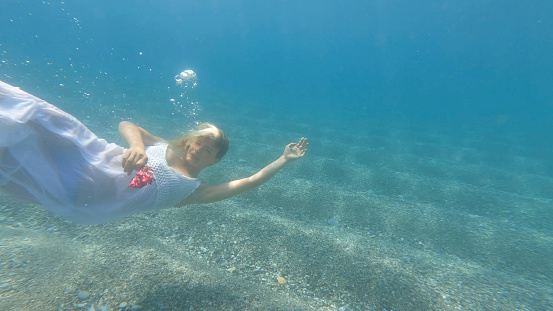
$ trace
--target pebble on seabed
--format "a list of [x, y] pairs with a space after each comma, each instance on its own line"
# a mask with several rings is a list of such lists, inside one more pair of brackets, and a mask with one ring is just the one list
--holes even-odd
[[327, 219], [327, 224], [328, 224], [337, 228], [340, 228], [341, 226], [341, 224], [336, 219], [332, 218], [328, 220]]
[[79, 292], [77, 296], [79, 300], [85, 300], [89, 298], [90, 297], [90, 293], [86, 292]]

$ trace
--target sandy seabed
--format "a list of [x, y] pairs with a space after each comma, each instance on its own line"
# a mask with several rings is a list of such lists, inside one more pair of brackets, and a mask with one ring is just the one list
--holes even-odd
[[[482, 143], [479, 137], [456, 138], [422, 128], [383, 127], [376, 122], [361, 136], [338, 126], [317, 127], [287, 126], [290, 132], [250, 132], [236, 127], [229, 136], [237, 138], [228, 157], [205, 175], [208, 182], [247, 176], [281, 153], [280, 140], [304, 134], [312, 138], [308, 157], [289, 166], [266, 185], [230, 200], [209, 205], [142, 213], [111, 224], [91, 226], [76, 225], [50, 214], [42, 208], [0, 197], [0, 310], [87, 310], [96, 303], [96, 310], [275, 310], [543, 310], [553, 309], [553, 234], [549, 226], [553, 217], [551, 195], [553, 177], [538, 173], [543, 163], [528, 156], [515, 144], [500, 142], [494, 144]], [[252, 127], [278, 128], [282, 121], [267, 127], [267, 119]]]

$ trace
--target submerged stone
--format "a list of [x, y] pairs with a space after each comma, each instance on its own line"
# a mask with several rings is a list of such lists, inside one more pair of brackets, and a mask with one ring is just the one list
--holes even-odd
[[340, 227], [340, 223], [336, 220], [332, 218], [328, 220], [327, 223], [328, 224], [335, 227]]
[[90, 293], [86, 292], [79, 292], [77, 296], [79, 300], [85, 300], [89, 298], [91, 296]]

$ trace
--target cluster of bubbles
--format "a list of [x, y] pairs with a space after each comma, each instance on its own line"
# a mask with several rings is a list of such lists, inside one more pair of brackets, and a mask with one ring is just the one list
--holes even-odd
[[197, 76], [195, 72], [191, 70], [186, 70], [175, 76], [176, 85], [179, 86], [186, 88], [190, 87], [191, 88], [195, 88], [197, 85]]
[[177, 113], [182, 114], [182, 113], [186, 114], [190, 121], [196, 123], [198, 122], [197, 118], [200, 110], [199, 103], [191, 98], [192, 97], [191, 90], [197, 86], [197, 77], [196, 73], [192, 70], [186, 70], [175, 76], [174, 80], [179, 91], [177, 98], [173, 98], [169, 101], [171, 101]]

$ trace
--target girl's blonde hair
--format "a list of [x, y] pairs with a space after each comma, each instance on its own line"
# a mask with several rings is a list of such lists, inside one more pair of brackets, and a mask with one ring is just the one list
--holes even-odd
[[217, 155], [216, 155], [219, 160], [222, 159], [227, 152], [229, 148], [229, 140], [226, 136], [223, 131], [211, 123], [205, 122], [197, 125], [195, 129], [183, 134], [180, 138], [172, 142], [173, 147], [179, 152], [184, 155], [186, 152], [190, 144], [190, 141], [198, 137], [206, 137], [213, 140], [215, 143], [215, 145], [218, 149]]

